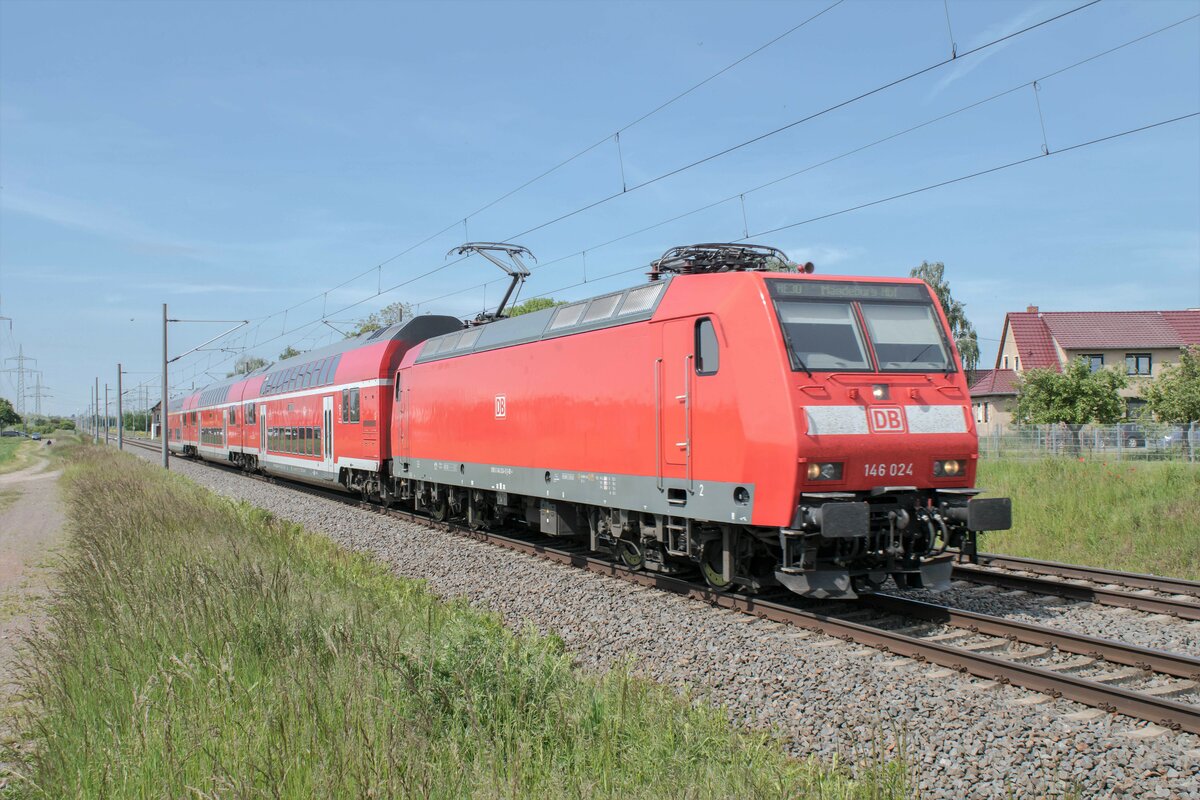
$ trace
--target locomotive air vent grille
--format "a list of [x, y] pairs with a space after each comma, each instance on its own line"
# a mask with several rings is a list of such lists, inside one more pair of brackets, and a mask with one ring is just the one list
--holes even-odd
[[587, 303], [578, 303], [573, 305], [565, 306], [559, 309], [549, 327], [550, 330], [557, 330], [574, 325], [578, 322], [582, 314]]
[[591, 300], [587, 310], [582, 319], [583, 324], [606, 319], [612, 316], [623, 294], [619, 293]]
[[657, 283], [648, 286], [644, 286], [629, 292], [619, 312], [620, 316], [644, 312], [653, 306], [666, 284]]
[[480, 337], [484, 329], [483, 327], [477, 327], [462, 333], [456, 349], [465, 350], [473, 348]]

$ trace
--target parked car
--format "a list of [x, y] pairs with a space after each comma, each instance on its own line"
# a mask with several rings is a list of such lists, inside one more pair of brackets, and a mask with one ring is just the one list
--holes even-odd
[[1173, 426], [1162, 436], [1162, 444], [1163, 448], [1167, 448], [1182, 447], [1188, 440], [1188, 432], [1183, 426]]
[[14, 430], [4, 430], [6, 431], [0, 432], [0, 436], [7, 437], [17, 437], [22, 435], [20, 431]]
[[31, 434], [30, 438], [35, 441], [38, 441], [42, 439], [42, 435], [39, 433], [34, 432], [36, 433]]

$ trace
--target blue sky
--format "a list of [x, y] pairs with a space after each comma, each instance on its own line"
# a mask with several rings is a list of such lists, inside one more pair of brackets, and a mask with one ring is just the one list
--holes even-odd
[[[231, 3], [4, 2], [0, 2], [0, 316], [1, 356], [34, 355], [53, 396], [43, 410], [72, 414], [85, 408], [93, 375], [115, 384], [115, 362], [126, 364], [129, 386], [150, 379], [159, 362], [161, 302], [177, 317], [255, 319], [225, 344], [273, 358], [288, 344], [307, 349], [337, 335], [320, 318], [346, 324], [395, 299], [466, 317], [500, 298], [499, 271], [479, 258], [454, 265], [376, 298], [375, 293], [447, 264], [445, 252], [465, 239], [501, 240], [622, 190], [646, 181], [945, 59], [952, 48], [946, 8], [959, 53], [1084, 2], [846, 1], [621, 134], [619, 150], [611, 139], [548, 176], [461, 223], [462, 218], [638, 118], [834, 2]], [[522, 296], [583, 297], [638, 281], [637, 268], [675, 244], [740, 238], [1039, 154], [1060, 148], [1200, 110], [1200, 20], [1191, 21], [1052, 77], [984, 104], [746, 195], [736, 199], [605, 246], [601, 244], [823, 162], [1051, 73], [1200, 12], [1200, 2], [1104, 2], [519, 238], [541, 261]], [[985, 366], [993, 357], [1004, 313], [1035, 303], [1045, 310], [1200, 307], [1200, 121], [1191, 119], [753, 239], [778, 246], [826, 274], [904, 275], [923, 260], [940, 260], [982, 338]], [[200, 385], [228, 371], [235, 354], [208, 350], [180, 360], [173, 381]], [[222, 331], [222, 325], [173, 326], [172, 355]], [[0, 395], [13, 397], [12, 375], [4, 375]], [[460, 221], [421, 247], [409, 247]]]

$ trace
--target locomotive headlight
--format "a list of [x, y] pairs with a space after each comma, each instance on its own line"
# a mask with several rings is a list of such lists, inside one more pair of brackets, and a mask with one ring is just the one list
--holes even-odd
[[843, 473], [843, 464], [839, 462], [815, 463], [809, 463], [807, 470], [808, 479], [812, 481], [823, 480], [841, 480]]
[[872, 392], [873, 398], [877, 400], [885, 400], [889, 398], [889, 387], [885, 384], [873, 385]]
[[959, 475], [962, 470], [962, 462], [957, 460], [943, 460], [934, 462], [933, 473], [935, 477], [953, 477]]

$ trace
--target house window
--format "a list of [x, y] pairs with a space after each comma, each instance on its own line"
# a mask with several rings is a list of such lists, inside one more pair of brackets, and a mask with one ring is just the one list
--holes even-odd
[[1007, 355], [1003, 357], [1003, 366], [1006, 370], [1009, 366], [1009, 358]]
[[696, 372], [700, 375], [712, 375], [717, 373], [719, 366], [719, 353], [718, 342], [713, 323], [710, 318], [702, 318], [696, 322], [695, 332]]
[[1104, 367], [1104, 358], [1103, 354], [1085, 354], [1080, 357], [1089, 363], [1090, 372], [1096, 372]]
[[1020, 370], [1019, 361], [1019, 356], [1015, 356], [1017, 357], [1014, 357], [1014, 368], [1017, 372], [1018, 371]]
[[1148, 353], [1126, 353], [1126, 369], [1127, 375], [1136, 376], [1147, 376], [1151, 375], [1151, 355]]

